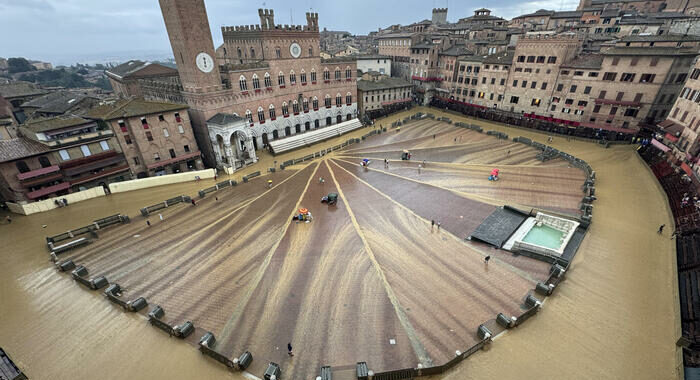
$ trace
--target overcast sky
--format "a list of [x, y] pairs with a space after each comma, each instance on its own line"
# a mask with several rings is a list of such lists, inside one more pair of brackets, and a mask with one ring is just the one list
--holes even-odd
[[[0, 0], [0, 57], [12, 57], [19, 56], [61, 64], [111, 59], [122, 60], [133, 58], [153, 59], [158, 56], [172, 54], [157, 0]], [[282, 24], [299, 24], [305, 24], [305, 12], [311, 9], [319, 14], [319, 25], [330, 30], [344, 30], [356, 34], [364, 34], [397, 23], [405, 24], [430, 18], [432, 7], [448, 7], [448, 21], [454, 21], [473, 14], [473, 10], [482, 7], [490, 8], [493, 14], [507, 19], [542, 8], [558, 10], [575, 10], [578, 0], [491, 0], [487, 1], [457, 0], [435, 0], [429, 1], [415, 0], [379, 1], [373, 0], [331, 1], [307, 0], [292, 1], [284, 0], [248, 1], [230, 0], [205, 0], [215, 45], [222, 43], [220, 27], [259, 23], [257, 9], [262, 7], [275, 9], [275, 23]], [[295, 4], [296, 8], [290, 9], [289, 3]]]

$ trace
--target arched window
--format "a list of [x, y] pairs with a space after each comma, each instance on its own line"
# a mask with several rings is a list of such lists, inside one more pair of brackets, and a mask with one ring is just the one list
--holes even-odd
[[241, 47], [237, 48], [237, 54], [238, 58], [242, 58], [242, 52], [240, 48]]
[[334, 74], [335, 80], [340, 80], [341, 78], [341, 72], [340, 68], [336, 67]]
[[253, 123], [253, 119], [252, 112], [250, 110], [246, 110], [245, 116], [246, 114], [246, 120], [247, 118], [248, 122], [252, 124]]
[[331, 106], [331, 96], [328, 94], [326, 94], [324, 101], [325, 107], [330, 108]]
[[16, 166], [19, 172], [21, 173], [25, 173], [30, 171], [30, 170], [27, 164], [23, 161], [17, 161], [16, 164]]
[[257, 74], [253, 74], [252, 78], [253, 84], [253, 89], [256, 90], [260, 88], [260, 85], [259, 80]]
[[289, 112], [288, 111], [288, 104], [285, 102], [283, 102], [282, 107], [282, 112], [284, 116], [288, 116]]
[[312, 68], [310, 74], [312, 83], [315, 83], [317, 80], [316, 73], [314, 68]]
[[341, 106], [342, 104], [342, 97], [340, 93], [339, 92], [336, 96], [336, 104], [337, 106]]
[[46, 168], [52, 166], [48, 158], [44, 156], [40, 156], [39, 158], [39, 162], [42, 167], [42, 168]]
[[345, 78], [347, 79], [351, 79], [352, 77], [352, 72], [350, 68], [351, 67], [346, 67], [345, 74]]
[[309, 110], [309, 103], [307, 98], [304, 98], [303, 101], [303, 108], [304, 112], [308, 112]]
[[299, 107], [298, 101], [297, 100], [293, 100], [292, 105], [293, 106], [293, 110], [294, 114], [298, 114], [300, 112]]
[[278, 85], [281, 87], [285, 86], [285, 77], [283, 73], [281, 71], [278, 75]]
[[314, 95], [312, 102], [312, 106], [314, 110], [318, 110], [319, 106], [318, 102], [318, 98], [315, 96]]
[[275, 50], [276, 54], [276, 58], [281, 58], [281, 51], [280, 47], [276, 47]]
[[266, 72], [264, 76], [264, 79], [265, 87], [270, 88], [272, 87], [272, 84], [270, 74]]
[[305, 69], [302, 69], [300, 74], [300, 78], [302, 85], [305, 85], [307, 83], [307, 79], [306, 74], [304, 70]]
[[253, 47], [251, 47], [250, 50], [250, 57], [253, 59], [255, 59], [255, 51]]
[[242, 91], [247, 91], [247, 84], [245, 76], [241, 75], [239, 79], [239, 84], [241, 92]]
[[349, 91], [346, 95], [346, 103], [347, 105], [351, 105], [352, 103], [352, 95]]
[[308, 56], [311, 57], [313, 56], [313, 47], [309, 47], [308, 50]]
[[269, 107], [269, 115], [271, 120], [275, 120], [276, 116], [275, 112], [275, 108], [273, 104], [270, 104]]
[[292, 85], [296, 84], [296, 75], [294, 71], [292, 70], [291, 69], [290, 76], [290, 85]]
[[324, 81], [329, 81], [330, 79], [330, 74], [328, 68], [324, 68], [324, 72], [323, 75]]
[[258, 118], [260, 123], [264, 123], [265, 121], [265, 114], [263, 108], [260, 106], [258, 109]]

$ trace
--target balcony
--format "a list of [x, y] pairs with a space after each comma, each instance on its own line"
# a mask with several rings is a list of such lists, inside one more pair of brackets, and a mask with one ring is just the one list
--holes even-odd
[[66, 182], [63, 182], [56, 185], [51, 186], [43, 188], [30, 192], [26, 194], [29, 199], [34, 199], [48, 195], [57, 192], [61, 191], [66, 190], [70, 187], [70, 183]]
[[79, 143], [77, 144], [84, 143], [95, 140], [100, 140], [110, 138], [115, 135], [112, 130], [101, 130], [103, 131], [98, 131], [65, 138], [53, 140], [46, 141], [42, 141], [42, 143], [51, 147], [59, 147]]
[[63, 171], [64, 175], [68, 177], [72, 177], [84, 173], [93, 171], [120, 163], [127, 163], [124, 155], [120, 154], [116, 154], [111, 156], [101, 158], [101, 159], [84, 162], [79, 165], [73, 166], [69, 168], [64, 168]]
[[62, 170], [64, 170], [79, 166], [107, 158], [116, 156], [121, 154], [114, 151], [108, 151], [100, 153], [91, 155], [90, 156], [63, 162], [63, 163], [59, 165]]
[[17, 174], [17, 179], [21, 181], [41, 176], [59, 171], [60, 169], [58, 165], [55, 165], [47, 167], [38, 169], [23, 173]]
[[91, 174], [77, 179], [70, 182], [71, 185], [77, 185], [85, 183], [101, 178], [106, 177], [111, 175], [129, 170], [129, 166], [126, 162], [125, 164], [115, 167], [106, 169], [97, 173]]
[[599, 98], [595, 99], [595, 104], [619, 105], [623, 106], [636, 107], [640, 107], [641, 103], [640, 102], [630, 101], [625, 101], [611, 100]]
[[56, 171], [55, 173], [39, 177], [34, 178], [29, 180], [25, 180], [21, 182], [21, 185], [26, 188], [36, 187], [40, 185], [60, 180], [64, 178], [62, 173]]

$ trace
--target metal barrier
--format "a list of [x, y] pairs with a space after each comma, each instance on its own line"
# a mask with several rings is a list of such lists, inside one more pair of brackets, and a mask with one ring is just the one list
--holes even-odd
[[251, 173], [246, 176], [242, 177], [243, 182], [248, 183], [246, 182], [250, 181], [248, 180], [261, 175], [261, 173], [260, 171], [256, 171], [256, 172]]
[[487, 344], [491, 341], [491, 337], [481, 340], [473, 346], [463, 352], [459, 352], [454, 358], [442, 365], [423, 368], [408, 368], [375, 373], [372, 378], [375, 380], [397, 380], [412, 379], [416, 377], [439, 375], [449, 370], [470, 356], [479, 351]]
[[108, 226], [119, 223], [127, 223], [131, 220], [126, 215], [116, 214], [93, 221], [93, 223], [87, 226], [80, 227], [63, 233], [48, 237], [46, 237], [47, 244], [50, 250], [53, 250], [52, 245], [63, 240], [71, 239], [77, 236], [95, 231]]
[[158, 210], [162, 209], [167, 208], [176, 204], [190, 202], [191, 198], [188, 196], [182, 195], [175, 197], [171, 198], [157, 204], [145, 207], [140, 209], [142, 216], [147, 216], [151, 213]]
[[384, 372], [377, 373], [371, 378], [374, 380], [395, 380], [412, 379], [417, 375], [416, 370], [412, 368], [402, 369]]

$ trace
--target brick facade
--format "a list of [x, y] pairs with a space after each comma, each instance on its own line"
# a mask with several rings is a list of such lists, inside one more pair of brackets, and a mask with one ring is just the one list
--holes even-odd
[[[357, 116], [356, 62], [351, 58], [321, 60], [318, 21], [318, 14], [306, 13], [307, 25], [275, 25], [273, 10], [259, 10], [260, 24], [222, 28], [224, 42], [219, 51], [218, 63], [210, 73], [202, 73], [195, 64], [195, 58], [201, 51], [216, 57], [203, 1], [161, 0], [161, 6], [183, 86], [183, 98], [190, 107], [190, 116], [197, 141], [209, 166], [216, 165], [214, 152], [205, 121], [218, 113], [235, 114], [249, 119], [255, 149], [261, 149], [266, 141], [314, 128], [337, 123], [339, 115], [343, 120]], [[301, 50], [297, 59], [291, 54], [292, 44], [298, 44]], [[326, 98], [331, 100], [329, 108], [325, 103]], [[295, 101], [299, 111], [294, 111]], [[315, 99], [319, 107], [313, 106]], [[289, 114], [283, 114], [286, 107]], [[326, 70], [329, 76], [323, 77]], [[342, 100], [337, 103], [338, 95]]]

